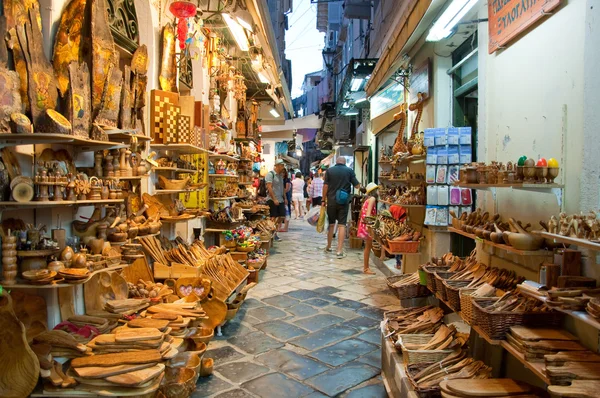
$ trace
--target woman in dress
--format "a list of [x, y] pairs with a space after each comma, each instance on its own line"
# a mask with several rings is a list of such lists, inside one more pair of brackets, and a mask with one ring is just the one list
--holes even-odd
[[304, 194], [305, 182], [300, 172], [295, 173], [295, 178], [292, 182], [292, 199], [294, 206], [294, 219], [303, 218], [304, 214], [304, 209], [303, 211], [304, 203]]
[[362, 206], [358, 224], [357, 237], [365, 241], [364, 256], [363, 254], [364, 261], [363, 274], [374, 275], [375, 273], [369, 268], [369, 258], [373, 243], [372, 238], [369, 234], [365, 220], [366, 217], [371, 216], [375, 216], [377, 212], [378, 185], [374, 183], [369, 183], [366, 188], [366, 197]]

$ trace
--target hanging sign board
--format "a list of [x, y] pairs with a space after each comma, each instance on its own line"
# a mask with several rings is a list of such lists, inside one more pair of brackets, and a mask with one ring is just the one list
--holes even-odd
[[491, 54], [514, 39], [526, 29], [560, 5], [561, 0], [488, 0], [489, 30], [489, 53]]
[[424, 94], [426, 98], [430, 97], [430, 83], [431, 79], [430, 70], [430, 59], [428, 58], [424, 63], [413, 71], [410, 77], [410, 86], [409, 90], [410, 94], [409, 102], [413, 102], [417, 101], [417, 94], [420, 93]]

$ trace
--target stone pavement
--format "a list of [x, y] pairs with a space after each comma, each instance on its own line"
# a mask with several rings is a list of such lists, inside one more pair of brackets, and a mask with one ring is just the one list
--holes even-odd
[[333, 254], [324, 254], [325, 236], [316, 233], [315, 229], [302, 220], [290, 222], [290, 232], [280, 234], [284, 241], [276, 243], [258, 285], [250, 291], [236, 318], [222, 327], [223, 336], [213, 338], [204, 357], [212, 357], [215, 362], [213, 376], [199, 379], [193, 397], [242, 398], [250, 397], [281, 398], [337, 396], [352, 398], [387, 397], [380, 375], [381, 358], [379, 325], [384, 310], [398, 309], [399, 301], [388, 289], [383, 274], [372, 266], [378, 275], [369, 276], [362, 274], [362, 250], [349, 250], [346, 258], [338, 260]]

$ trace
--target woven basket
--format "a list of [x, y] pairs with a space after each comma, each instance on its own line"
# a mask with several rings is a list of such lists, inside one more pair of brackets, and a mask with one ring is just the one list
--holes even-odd
[[236, 251], [241, 252], [251, 252], [255, 250], [255, 246], [254, 245], [243, 247], [242, 247], [238, 245], [236, 247]]
[[445, 272], [438, 271], [434, 272], [436, 288], [436, 293], [445, 301], [447, 300], [446, 289], [444, 284], [444, 280], [449, 278], [450, 277], [456, 273], [454, 272]]
[[473, 280], [444, 280], [443, 282], [445, 289], [446, 299], [449, 306], [456, 312], [461, 311], [461, 305], [459, 293], [459, 289], [466, 287]]
[[395, 346], [400, 348], [402, 352], [404, 365], [408, 365], [424, 363], [432, 363], [441, 361], [453, 352], [453, 350], [421, 350], [407, 349], [404, 344], [425, 344], [430, 341], [434, 334], [405, 334], [403, 335], [399, 335]]
[[496, 302], [498, 298], [472, 298], [473, 310], [473, 324], [479, 326], [484, 333], [491, 339], [498, 340], [503, 340], [510, 327], [515, 326], [550, 327], [559, 326], [562, 320], [563, 314], [555, 311], [543, 312], [518, 312], [506, 311], [494, 312], [490, 311], [485, 308]]
[[400, 275], [388, 277], [386, 281], [388, 286], [393, 293], [400, 299], [405, 299], [410, 298], [421, 297], [426, 296], [430, 294], [429, 290], [424, 286], [419, 283], [412, 284], [399, 287], [394, 287], [393, 284], [412, 275], [408, 274], [406, 275]]
[[419, 241], [399, 241], [387, 240], [387, 248], [388, 252], [395, 253], [417, 253], [419, 250]]
[[423, 266], [422, 269], [426, 274], [427, 282], [426, 287], [434, 294], [436, 293], [435, 272], [438, 271], [446, 271], [450, 269], [450, 267], [442, 266], [443, 267], [435, 266]]
[[460, 310], [463, 318], [467, 323], [472, 324], [473, 318], [472, 293], [478, 289], [472, 289], [470, 288], [466, 289], [464, 288], [459, 290], [460, 306]]
[[412, 377], [427, 367], [431, 365], [431, 363], [420, 363], [416, 364], [406, 365], [406, 372], [409, 381], [414, 390], [420, 398], [436, 398], [441, 396], [440, 393], [441, 389], [440, 389], [439, 385], [433, 387], [427, 388], [420, 388]]

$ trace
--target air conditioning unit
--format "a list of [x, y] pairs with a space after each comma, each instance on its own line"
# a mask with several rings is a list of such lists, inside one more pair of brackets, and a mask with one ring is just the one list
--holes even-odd
[[340, 141], [348, 141], [350, 138], [350, 119], [345, 117], [337, 117], [335, 121], [334, 139], [339, 142]]
[[371, 0], [346, 0], [344, 7], [344, 17], [348, 19], [371, 19]]
[[358, 146], [356, 147], [365, 145], [366, 138], [364, 132], [357, 132], [356, 134], [355, 145]]

